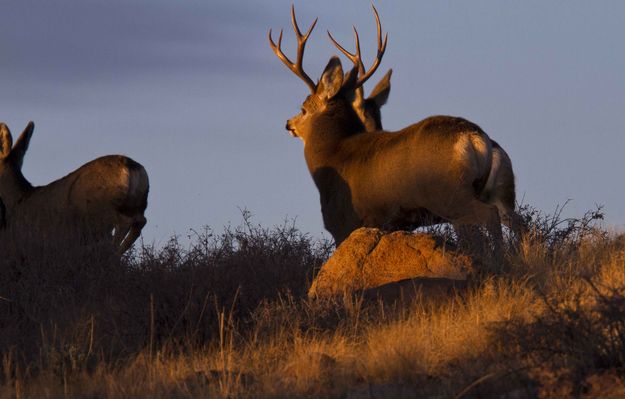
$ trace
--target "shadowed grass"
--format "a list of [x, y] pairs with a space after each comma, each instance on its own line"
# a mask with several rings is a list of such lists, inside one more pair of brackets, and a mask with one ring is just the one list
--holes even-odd
[[253, 224], [245, 213], [243, 224], [218, 234], [209, 229], [193, 233], [193, 243], [186, 249], [174, 238], [162, 249], [145, 246], [119, 260], [109, 254], [107, 245], [84, 245], [79, 239], [26, 243], [23, 237], [33, 232], [2, 231], [0, 249], [8, 255], [0, 259], [0, 348], [2, 367], [0, 398], [26, 397], [187, 398], [205, 397], [254, 398], [311, 397], [491, 397], [513, 392], [519, 397], [587, 396], [623, 391], [625, 325], [622, 321], [625, 286], [625, 239], [609, 235], [594, 225], [601, 213], [590, 213], [579, 219], [561, 222], [558, 215], [544, 217], [528, 210], [524, 214], [532, 230], [514, 250], [512, 243], [506, 257], [508, 272], [495, 276], [480, 276], [468, 290], [436, 303], [420, 297], [402, 307], [350, 298], [310, 302], [304, 297], [313, 275], [330, 253], [330, 244], [312, 239], [288, 223], [268, 230]]

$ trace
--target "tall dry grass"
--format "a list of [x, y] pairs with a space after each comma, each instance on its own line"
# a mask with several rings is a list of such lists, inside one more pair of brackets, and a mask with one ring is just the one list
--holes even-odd
[[305, 292], [314, 274], [330, 253], [330, 244], [300, 233], [291, 222], [269, 230], [253, 224], [247, 213], [241, 226], [227, 228], [220, 234], [208, 229], [192, 233], [192, 244], [185, 248], [174, 238], [163, 248], [144, 246], [119, 261], [106, 245], [59, 235], [42, 240], [29, 230], [0, 232], [0, 351], [2, 358], [0, 398], [26, 397], [161, 398], [234, 397], [251, 398], [316, 397], [359, 398], [388, 397], [495, 397], [510, 393], [520, 397], [604, 397], [623, 394], [625, 327], [623, 320], [625, 284], [625, 239], [608, 234], [595, 224], [602, 217], [600, 210], [569, 220], [527, 209], [523, 211], [531, 231], [519, 244], [510, 239], [504, 273], [478, 276], [468, 289], [437, 303], [418, 296], [410, 303], [392, 305], [350, 297], [315, 302], [305, 299]]

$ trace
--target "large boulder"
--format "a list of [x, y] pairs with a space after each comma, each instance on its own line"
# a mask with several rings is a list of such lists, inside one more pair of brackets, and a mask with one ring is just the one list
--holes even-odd
[[356, 292], [363, 292], [367, 294], [384, 292], [397, 289], [401, 291], [408, 287], [441, 290], [445, 290], [464, 284], [471, 269], [471, 262], [468, 256], [458, 254], [437, 243], [432, 235], [401, 232], [386, 233], [376, 228], [360, 228], [352, 233], [336, 250], [332, 256], [322, 267], [308, 292], [308, 298], [327, 297]]

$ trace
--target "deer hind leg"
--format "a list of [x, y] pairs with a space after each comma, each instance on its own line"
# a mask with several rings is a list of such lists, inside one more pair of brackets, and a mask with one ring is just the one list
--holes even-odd
[[520, 214], [513, 209], [506, 217], [506, 221], [504, 222], [514, 233], [517, 239], [517, 240], [521, 240], [523, 236], [527, 233], [528, 229], [526, 222]]
[[468, 231], [472, 231], [465, 226], [470, 225], [483, 225], [488, 231], [492, 241], [493, 246], [492, 257], [493, 262], [496, 268], [501, 268], [503, 261], [503, 239], [501, 227], [501, 221], [499, 216], [499, 212], [496, 206], [487, 204], [476, 199], [472, 199], [466, 208], [465, 214], [453, 220], [453, 225], [459, 234]]
[[460, 249], [468, 251], [469, 253], [473, 252], [477, 250], [482, 251], [484, 250], [484, 243], [486, 242], [486, 238], [478, 225], [462, 224], [464, 225], [454, 225], [454, 229], [456, 232], [458, 240], [458, 246]]
[[136, 241], [140, 234], [142, 229], [145, 225], [147, 221], [143, 215], [138, 215], [132, 219], [132, 223], [128, 227], [126, 230], [127, 233], [123, 239], [119, 244], [118, 248], [118, 252], [121, 254], [127, 251], [132, 245]]
[[130, 229], [131, 225], [128, 220], [125, 218], [123, 218], [127, 220], [118, 220], [114, 227], [113, 241], [113, 245], [117, 248], [119, 248], [122, 242], [128, 233]]
[[128, 189], [127, 195], [122, 204], [117, 208], [118, 216], [120, 223], [119, 236], [116, 237], [116, 242], [119, 254], [121, 254], [128, 250], [137, 239], [146, 223], [146, 219], [143, 214], [147, 206], [147, 200], [149, 188], [149, 183], [147, 174], [143, 166], [129, 159], [126, 159], [129, 177], [127, 189]]
[[493, 150], [493, 164], [486, 188], [482, 194], [481, 200], [497, 207], [502, 223], [506, 225], [514, 235], [514, 240], [518, 242], [527, 229], [523, 219], [515, 210], [516, 201], [515, 184], [511, 161], [506, 152], [497, 145]]
[[502, 223], [510, 229], [514, 236], [514, 241], [518, 242], [523, 236], [527, 231], [527, 227], [525, 222], [521, 215], [517, 213], [515, 209], [514, 204], [505, 204], [499, 201], [495, 201], [494, 205], [497, 206]]

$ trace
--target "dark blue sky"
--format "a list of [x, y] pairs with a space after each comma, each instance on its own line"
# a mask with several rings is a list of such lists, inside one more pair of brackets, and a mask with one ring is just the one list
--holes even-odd
[[[308, 90], [271, 52], [266, 37], [268, 28], [285, 28], [285, 51], [293, 54], [293, 38], [289, 23], [290, 2], [122, 0], [104, 1], [67, 0], [51, 2], [22, 0], [0, 2], [0, 120], [7, 122], [16, 134], [32, 119], [37, 126], [23, 170], [33, 184], [45, 184], [102, 154], [123, 153], [146, 165], [152, 185], [144, 239], [161, 244], [173, 233], [182, 234], [206, 224], [216, 227], [241, 221], [239, 208], [248, 208], [263, 225], [279, 224], [287, 217], [296, 217], [299, 228], [317, 235], [323, 232], [317, 194], [303, 159], [302, 143], [286, 134], [284, 121], [296, 113]], [[576, 216], [598, 204], [605, 205], [608, 225], [625, 226], [625, 59], [625, 2], [512, 2], [492, 1], [383, 2], [377, 4], [390, 43], [377, 79], [391, 66], [394, 70], [390, 100], [383, 113], [386, 129], [395, 130], [433, 114], [461, 115], [479, 124], [509, 152], [517, 175], [518, 197], [546, 212], [572, 198], [565, 215]], [[307, 48], [305, 68], [315, 80], [330, 56], [336, 53], [324, 34], [328, 28], [347, 45], [352, 45], [351, 24], [358, 25], [367, 64], [374, 54], [375, 26], [367, 1], [336, 1], [296, 2], [300, 25], [308, 25], [317, 15], [320, 20]]]

